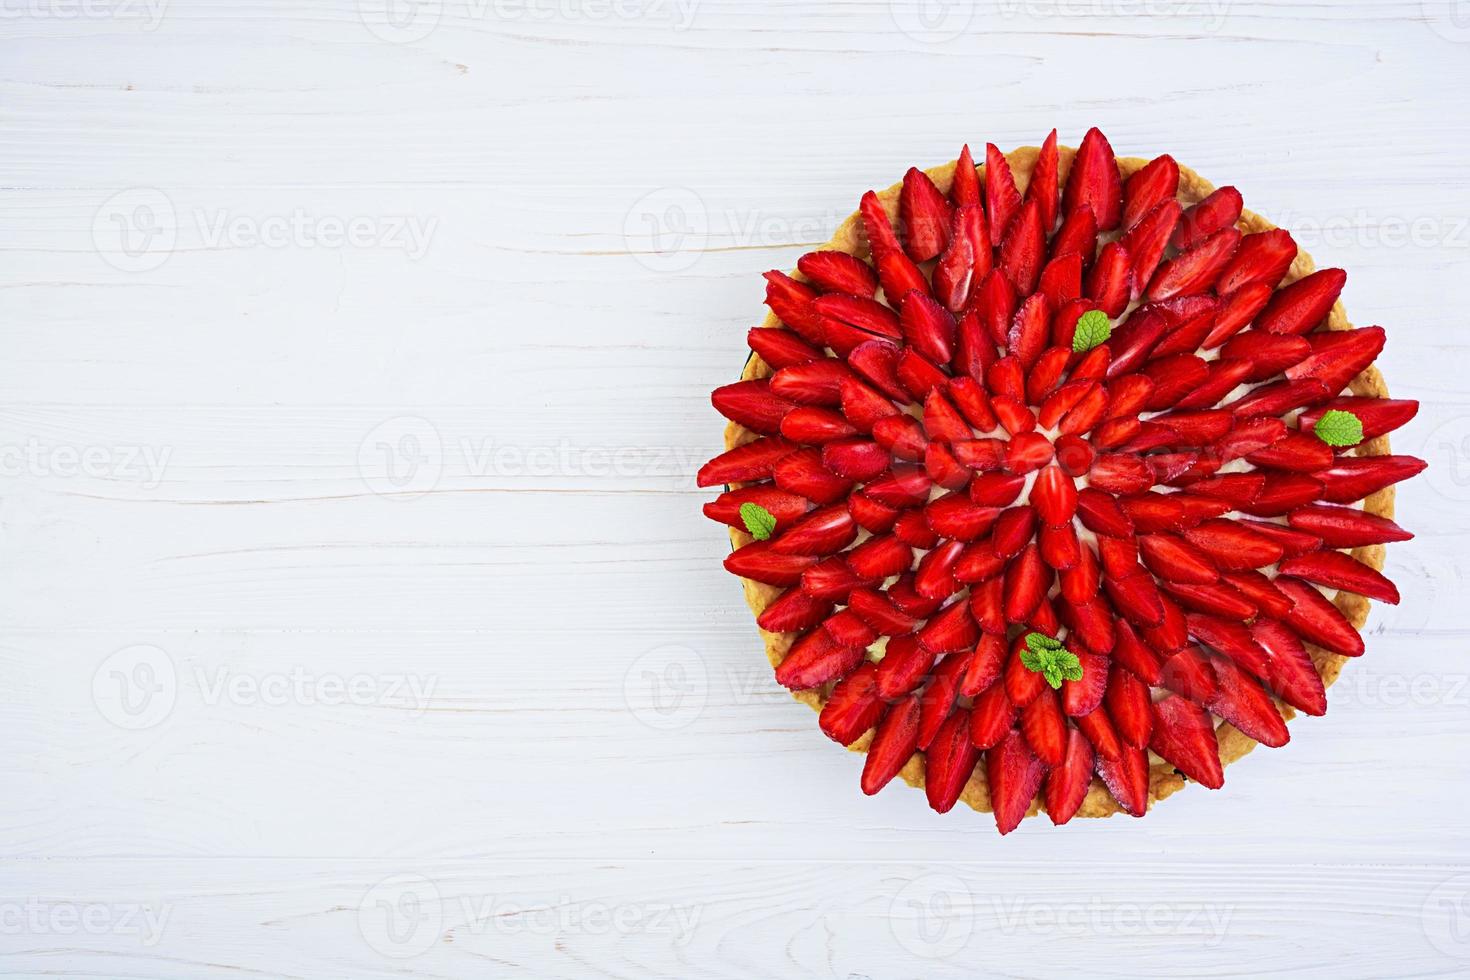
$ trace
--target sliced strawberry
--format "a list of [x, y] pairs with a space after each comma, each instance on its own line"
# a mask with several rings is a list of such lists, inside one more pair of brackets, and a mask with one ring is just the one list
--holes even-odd
[[1043, 563], [1037, 545], [1033, 543], [1025, 548], [1012, 562], [1005, 573], [1005, 612], [1008, 622], [1023, 623], [1042, 600], [1054, 574]]
[[1266, 576], [1255, 570], [1245, 570], [1236, 572], [1227, 572], [1222, 575], [1222, 581], [1235, 589], [1257, 608], [1260, 615], [1275, 618], [1285, 617], [1291, 610], [1293, 603]]
[[1418, 474], [1428, 465], [1414, 456], [1383, 456], [1340, 458], [1331, 467], [1314, 474], [1322, 485], [1321, 500], [1330, 503], [1349, 503], [1369, 496], [1377, 491]]
[[1122, 223], [1123, 210], [1121, 178], [1113, 151], [1106, 137], [1095, 126], [1087, 132], [1076, 154], [1063, 192], [1062, 209], [1067, 214], [1083, 206], [1088, 207], [1096, 217], [1099, 231], [1112, 231]]
[[1128, 814], [1137, 817], [1145, 816], [1149, 802], [1150, 776], [1146, 750], [1125, 746], [1116, 758], [1099, 756], [1097, 763], [1098, 774], [1110, 792]]
[[747, 335], [748, 346], [773, 370], [791, 365], [819, 359], [824, 356], [821, 350], [805, 341], [793, 331], [784, 329], [752, 327]]
[[1201, 705], [1208, 704], [1216, 696], [1218, 685], [1210, 657], [1201, 647], [1190, 643], [1164, 661], [1160, 681], [1163, 686], [1179, 695]]
[[1077, 655], [1083, 672], [1080, 680], [1064, 680], [1061, 690], [1062, 709], [1067, 716], [1074, 718], [1090, 714], [1101, 705], [1108, 685], [1109, 659], [1101, 654], [1077, 651]]
[[978, 204], [958, 208], [954, 213], [948, 244], [936, 265], [932, 277], [932, 284], [936, 299], [948, 309], [957, 314], [964, 309], [977, 286], [991, 270], [992, 248], [983, 210]]
[[[1077, 515], [1084, 526], [1097, 533], [1118, 537], [1131, 535], [1134, 529], [1132, 523], [1117, 504], [1116, 499], [1097, 487], [1090, 486], [1077, 491]], [[1092, 471], [1095, 479], [1096, 469], [1095, 465]]]
[[1228, 620], [1215, 616], [1197, 612], [1186, 615], [1188, 627], [1191, 636], [1227, 657], [1256, 676], [1263, 677], [1267, 676], [1267, 656], [1251, 637], [1249, 630], [1241, 622]]
[[879, 284], [876, 274], [869, 264], [848, 253], [832, 250], [825, 250], [808, 253], [798, 260], [797, 267], [802, 274], [825, 291], [870, 298], [875, 294]]
[[1254, 677], [1246, 673], [1226, 658], [1216, 658], [1214, 665], [1219, 685], [1217, 695], [1209, 706], [1211, 711], [1223, 718], [1249, 737], [1269, 747], [1279, 747], [1286, 744], [1290, 738], [1286, 724], [1271, 698]]
[[858, 430], [839, 412], [815, 406], [795, 406], [782, 417], [780, 427], [781, 435], [795, 443], [812, 444], [823, 444], [858, 436]]
[[828, 737], [845, 746], [850, 745], [876, 724], [882, 716], [886, 706], [876, 691], [875, 681], [876, 667], [870, 663], [864, 663], [836, 685], [819, 715], [819, 726]]
[[[1151, 685], [1159, 683], [1162, 672], [1162, 661], [1138, 636], [1133, 627], [1126, 621], [1119, 621], [1115, 627], [1117, 637], [1112, 655], [1115, 664], [1124, 668], [1146, 684]], [[1163, 621], [1163, 605], [1160, 601], [1159, 622]]]
[[[927, 546], [933, 549], [923, 555], [915, 572], [915, 590], [923, 597], [941, 599], [947, 598], [959, 590], [960, 584], [954, 579], [954, 568], [966, 543], [959, 541], [946, 541], [938, 544], [936, 534]], [[921, 511], [911, 511], [926, 530], [928, 526]]]
[[1324, 269], [1313, 273], [1277, 291], [1273, 297], [1256, 319], [1256, 328], [1268, 333], [1301, 335], [1311, 331], [1326, 318], [1345, 285], [1346, 273], [1340, 269]]
[[703, 512], [709, 519], [744, 530], [746, 526], [739, 508], [746, 503], [754, 503], [767, 511], [776, 519], [776, 532], [787, 529], [810, 508], [810, 502], [803, 498], [768, 485], [760, 485], [741, 488], [725, 492], [715, 500], [704, 505]]
[[765, 302], [779, 320], [804, 339], [818, 346], [823, 344], [822, 318], [813, 305], [817, 295], [813, 289], [778, 271], [773, 270], [764, 274], [767, 284]]
[[1055, 826], [1067, 823], [1079, 810], [1091, 784], [1095, 759], [1094, 752], [1086, 737], [1076, 729], [1068, 729], [1066, 749], [1061, 764], [1052, 770], [1047, 777], [1043, 797], [1047, 814]]
[[775, 670], [776, 681], [791, 690], [813, 689], [846, 676], [863, 662], [865, 652], [859, 648], [844, 648], [835, 643], [825, 631], [818, 630], [808, 633], [794, 644]]
[[794, 403], [773, 394], [768, 379], [752, 379], [738, 382], [715, 389], [711, 397], [714, 408], [725, 417], [763, 434], [773, 434], [779, 430], [781, 421], [787, 413], [796, 407]]
[[1034, 293], [1025, 300], [1017, 311], [1007, 336], [1008, 352], [1017, 359], [1023, 370], [1028, 369], [1036, 362], [1047, 342], [1051, 315], [1048, 300], [1044, 294]]
[[970, 740], [970, 713], [966, 708], [952, 713], [942, 726], [925, 754], [925, 790], [930, 807], [940, 813], [948, 812], [958, 800], [975, 768], [980, 754]]
[[908, 569], [912, 559], [912, 549], [893, 536], [872, 537], [855, 548], [847, 555], [848, 565], [860, 579], [866, 582], [879, 581]]
[[957, 601], [934, 615], [918, 633], [920, 641], [929, 649], [940, 655], [952, 653], [974, 645], [979, 636], [979, 629], [970, 613], [966, 601]]
[[[887, 342], [874, 340], [863, 344], [849, 352], [847, 359], [852, 370], [886, 395], [901, 402], [907, 402], [912, 399], [897, 375], [898, 348]], [[841, 396], [841, 389], [839, 384], [839, 401]]]
[[947, 364], [953, 356], [957, 329], [956, 322], [952, 314], [936, 301], [914, 290], [903, 301], [901, 320], [901, 330], [906, 343], [927, 359], [938, 364]]
[[1048, 236], [1055, 227], [1059, 209], [1059, 155], [1057, 145], [1057, 132], [1054, 128], [1043, 141], [1025, 196], [1027, 202], [1035, 201], [1038, 205], [1043, 229]]
[[969, 542], [977, 539], [994, 525], [1001, 511], [997, 507], [975, 504], [965, 493], [952, 493], [936, 499], [925, 507], [924, 516], [930, 527], [942, 537], [960, 542]]
[[900, 382], [914, 401], [922, 402], [933, 389], [945, 387], [949, 379], [947, 375], [938, 367], [911, 347], [906, 347], [900, 350], [895, 369]]
[[891, 637], [887, 644], [884, 657], [878, 666], [876, 682], [879, 695], [885, 700], [894, 701], [914, 691], [924, 682], [936, 660], [936, 654], [921, 643], [915, 634]]
[[1283, 229], [1274, 229], [1244, 236], [1234, 256], [1219, 277], [1217, 289], [1223, 296], [1252, 284], [1263, 283], [1274, 289], [1285, 276], [1297, 254], [1297, 246], [1290, 233]]
[[991, 803], [999, 832], [1004, 835], [1015, 829], [1027, 814], [1045, 776], [1046, 766], [1032, 751], [1026, 740], [1018, 730], [1012, 730], [1000, 743], [986, 752], [985, 765]]
[[1153, 705], [1153, 730], [1150, 748], [1189, 778], [1211, 789], [1223, 787], [1223, 768], [1220, 762], [1216, 736], [1209, 714], [1203, 709], [1183, 697], [1167, 697]]
[[1005, 510], [997, 519], [991, 541], [996, 553], [1002, 557], [1008, 558], [1020, 552], [1021, 548], [1031, 540], [1036, 523], [1036, 515], [1034, 509], [1029, 506], [1017, 506]]
[[1239, 219], [1243, 210], [1243, 200], [1236, 188], [1227, 185], [1213, 192], [1197, 204], [1186, 210], [1171, 242], [1177, 250], [1186, 251], [1206, 238], [1224, 228], [1233, 226]]
[[1081, 255], [1085, 264], [1090, 264], [1095, 254], [1098, 235], [1098, 228], [1094, 212], [1085, 205], [1072, 210], [1067, 210], [1061, 226], [1051, 241], [1050, 249], [1053, 259], [1072, 254]]
[[1335, 410], [1351, 412], [1362, 422], [1365, 441], [1393, 431], [1414, 418], [1418, 411], [1419, 403], [1414, 400], [1396, 400], [1354, 396], [1343, 396], [1304, 411], [1299, 418], [1299, 426], [1308, 431], [1314, 428], [1317, 421], [1326, 411]]
[[1028, 743], [1039, 758], [1049, 766], [1061, 765], [1066, 751], [1067, 727], [1056, 693], [1048, 687], [1022, 709], [1020, 715], [1020, 727]]
[[[933, 745], [942, 725], [953, 713], [956, 697], [959, 692], [959, 681], [967, 669], [970, 659], [967, 654], [956, 654], [941, 659], [935, 668], [930, 682], [921, 690], [917, 746], [922, 751], [926, 751]], [[964, 735], [968, 740], [970, 723], [969, 713], [965, 710]]]
[[774, 539], [771, 549], [778, 554], [824, 556], [843, 550], [854, 540], [858, 532], [858, 528], [844, 503], [837, 503], [817, 510], [804, 517], [793, 527]]
[[996, 472], [975, 477], [970, 486], [970, 496], [972, 501], [978, 504], [1005, 507], [1017, 499], [1027, 479], [1023, 476]]
[[948, 243], [951, 218], [951, 207], [949, 202], [924, 172], [911, 167], [905, 174], [900, 195], [900, 237], [906, 253], [917, 263], [936, 257]]
[[1106, 599], [1100, 596], [1088, 603], [1077, 605], [1062, 599], [1055, 604], [1059, 614], [1071, 633], [1077, 637], [1087, 649], [1102, 654], [1108, 654], [1115, 644], [1115, 619]]
[[1154, 382], [1154, 388], [1145, 406], [1150, 411], [1161, 411], [1172, 407], [1192, 391], [1196, 390], [1210, 375], [1210, 367], [1208, 363], [1193, 353], [1182, 353], [1149, 362], [1144, 368], [1143, 374]]
[[1235, 587], [1222, 581], [1208, 584], [1186, 584], [1166, 581], [1160, 583], [1161, 589], [1187, 609], [1235, 620], [1248, 620], [1256, 614], [1257, 606]]
[[1238, 417], [1265, 416], [1276, 417], [1325, 400], [1331, 395], [1331, 390], [1323, 383], [1313, 378], [1304, 378], [1299, 380], [1278, 382], [1261, 386], [1233, 401], [1225, 404], [1223, 408]]
[[1312, 585], [1300, 579], [1282, 575], [1274, 580], [1274, 585], [1294, 601], [1294, 606], [1285, 621], [1297, 635], [1334, 653], [1350, 657], [1362, 656], [1364, 649], [1363, 641], [1358, 632], [1336, 607]]
[[1128, 178], [1123, 190], [1124, 196], [1123, 227], [1125, 232], [1130, 231], [1159, 205], [1166, 202], [1175, 203], [1180, 173], [1177, 163], [1172, 156], [1165, 154], [1156, 158]]
[[1000, 269], [992, 269], [983, 279], [974, 298], [973, 308], [994, 343], [1002, 345], [1006, 342], [1012, 319], [1019, 304], [1019, 299], [1009, 281]]
[[1284, 624], [1273, 619], [1261, 618], [1250, 627], [1253, 637], [1268, 655], [1271, 689], [1288, 704], [1310, 715], [1319, 716], [1325, 714], [1327, 705], [1324, 684], [1302, 642], [1292, 630]]
[[771, 379], [770, 389], [773, 394], [797, 403], [833, 406], [840, 405], [842, 381], [853, 376], [847, 365], [833, 359], [827, 359], [788, 366], [775, 372]]
[[993, 245], [1000, 245], [1007, 231], [1012, 218], [1021, 207], [1021, 198], [1007, 160], [995, 144], [989, 143], [986, 148], [985, 183], [985, 209], [990, 225], [991, 240]]
[[[1207, 350], [1220, 346], [1252, 323], [1274, 294], [1274, 288], [1265, 281], [1257, 281], [1223, 295], [1220, 308], [1214, 324], [1201, 341], [1200, 346]], [[1276, 372], [1258, 369], [1252, 373], [1267, 377]], [[1242, 356], [1237, 353], [1228, 356], [1237, 357]]]
[[1111, 318], [1119, 317], [1126, 307], [1130, 296], [1134, 295], [1134, 285], [1132, 277], [1133, 260], [1127, 247], [1121, 242], [1111, 242], [1104, 246], [1095, 265], [1087, 275], [1085, 294], [1092, 301]]
[[1293, 380], [1314, 379], [1322, 383], [1331, 395], [1340, 392], [1378, 357], [1384, 347], [1386, 336], [1383, 328], [1377, 326], [1343, 331], [1324, 331], [1307, 335], [1312, 351], [1308, 357], [1285, 371], [1286, 377]]
[[1114, 759], [1118, 758], [1123, 749], [1123, 743], [1120, 739], [1105, 708], [1100, 708], [1088, 714], [1074, 718], [1075, 725], [1086, 737], [1099, 758]]
[[1213, 287], [1237, 248], [1241, 235], [1235, 228], [1226, 227], [1161, 265], [1148, 288], [1148, 296], [1155, 301], [1177, 296], [1199, 294]]
[[853, 493], [848, 499], [849, 512], [853, 515], [855, 521], [863, 528], [873, 534], [883, 534], [892, 528], [900, 513], [897, 509], [880, 503], [861, 493]]
[[1322, 551], [1289, 559], [1281, 564], [1279, 574], [1293, 576], [1326, 587], [1352, 592], [1395, 605], [1401, 600], [1399, 592], [1392, 582], [1375, 569], [1340, 551]]
[[1351, 507], [1323, 505], [1311, 505], [1293, 511], [1287, 515], [1289, 525], [1293, 528], [1315, 535], [1331, 548], [1347, 548], [1410, 540], [1413, 536], [1391, 520]]
[[919, 707], [918, 695], [912, 695], [891, 706], [877, 727], [877, 731], [867, 753], [861, 779], [861, 789], [867, 795], [874, 795], [892, 780], [911, 758], [916, 750]]
[[786, 591], [768, 606], [757, 618], [757, 624], [764, 630], [775, 633], [804, 631], [821, 623], [832, 611], [832, 602], [815, 598], [796, 587]]
[[948, 386], [948, 395], [966, 421], [974, 429], [982, 433], [993, 431], [998, 425], [990, 400], [979, 381], [969, 376], [958, 376], [950, 379]]
[[1109, 679], [1105, 699], [1108, 714], [1119, 736], [1128, 744], [1137, 748], [1147, 747], [1151, 734], [1153, 725], [1149, 687], [1130, 672], [1114, 664]]
[[776, 437], [764, 437], [742, 445], [723, 453], [701, 467], [697, 475], [697, 486], [704, 487], [735, 482], [749, 482], [765, 479], [771, 476], [778, 462], [799, 449], [796, 445]]
[[821, 451], [821, 465], [835, 475], [851, 480], [869, 480], [882, 474], [891, 466], [892, 458], [888, 449], [874, 441], [863, 439], [846, 439], [824, 445]]
[[972, 744], [982, 751], [992, 748], [1000, 743], [1012, 729], [1017, 711], [1007, 696], [1005, 685], [996, 683], [976, 696], [972, 706], [970, 735]]
[[1144, 562], [1162, 581], [1190, 584], [1212, 584], [1218, 581], [1219, 573], [1208, 555], [1176, 535], [1165, 533], [1145, 534], [1139, 538], [1140, 552]]
[[1284, 557], [1288, 558], [1320, 549], [1322, 545], [1322, 539], [1312, 534], [1269, 521], [1247, 521], [1240, 522], [1249, 529], [1271, 540], [1282, 548]]
[[833, 503], [841, 499], [852, 490], [853, 480], [836, 475], [822, 464], [822, 450], [808, 447], [798, 450], [783, 457], [776, 463], [772, 476], [777, 486], [784, 490], [801, 495], [818, 504]]
[[[1136, 224], [1121, 240], [1130, 261], [1131, 299], [1138, 299], [1163, 258], [1168, 241], [1180, 218], [1183, 208], [1172, 198], [1159, 204]], [[1202, 337], [1206, 328], [1202, 327], [1200, 331]]]
[[1019, 295], [1028, 296], [1035, 290], [1043, 266], [1046, 262], [1046, 233], [1038, 202], [1033, 200], [1022, 205], [1007, 230], [1000, 246], [999, 259], [1000, 267]]
[[1247, 526], [1238, 522], [1223, 518], [1209, 520], [1184, 531], [1184, 538], [1207, 556], [1216, 567], [1226, 570], [1253, 569], [1273, 564], [1281, 560], [1283, 550], [1280, 545]]

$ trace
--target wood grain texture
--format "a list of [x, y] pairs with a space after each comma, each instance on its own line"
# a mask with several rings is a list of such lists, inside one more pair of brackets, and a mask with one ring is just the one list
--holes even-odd
[[[1458, 976], [1470, 969], [1469, 774], [1470, 640], [1470, 401], [1458, 298], [1470, 268], [1469, 12], [1460, 2], [921, 3], [430, 1], [389, 22], [383, 0], [78, 4], [13, 0], [0, 19], [0, 667], [7, 693], [0, 721], [0, 973], [26, 977], [836, 977], [1298, 975], [1344, 977]], [[1096, 122], [1128, 156], [1170, 151], [1294, 234], [1320, 265], [1347, 267], [1352, 318], [1392, 332], [1381, 366], [1395, 395], [1422, 399], [1421, 415], [1393, 440], [1433, 468], [1398, 494], [1398, 518], [1420, 536], [1386, 553], [1404, 604], [1372, 608], [1366, 655], [1332, 689], [1329, 715], [1295, 722], [1290, 746], [1251, 754], [1217, 794], [1188, 787], [1146, 820], [1024, 827], [1001, 841], [982, 815], [930, 813], [905, 786], [861, 798], [857, 758], [832, 745], [774, 682], [692, 473], [721, 443], [707, 391], [740, 372], [744, 331], [762, 316], [760, 275], [828, 238], [862, 191], [955, 155], [959, 143], [1034, 144], [1054, 125], [1070, 143]]]

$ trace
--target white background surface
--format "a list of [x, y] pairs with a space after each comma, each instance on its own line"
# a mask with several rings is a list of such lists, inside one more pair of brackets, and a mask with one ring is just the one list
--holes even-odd
[[[372, 1], [0, 0], [0, 681], [0, 973], [64, 977], [781, 977], [1463, 975], [1470, 970], [1469, 665], [1470, 468], [1465, 311], [1470, 260], [1470, 3], [1018, 0], [975, 8], [861, 2], [446, 0], [393, 25]], [[1392, 333], [1382, 364], [1394, 393], [1425, 404], [1395, 444], [1434, 467], [1400, 494], [1399, 517], [1421, 536], [1388, 552], [1406, 602], [1373, 609], [1366, 656], [1332, 692], [1329, 716], [1294, 723], [1292, 744], [1233, 766], [1222, 793], [1190, 787], [1149, 816], [995, 834], [989, 816], [929, 813], [921, 794], [896, 784], [871, 801], [857, 791], [860, 761], [821, 737], [812, 715], [775, 686], [692, 472], [721, 441], [708, 390], [738, 374], [768, 268], [788, 268], [874, 188], [972, 146], [1036, 144], [1054, 124], [1072, 146], [1096, 122], [1122, 155], [1174, 154], [1294, 232], [1321, 264], [1349, 268], [1348, 311]]]

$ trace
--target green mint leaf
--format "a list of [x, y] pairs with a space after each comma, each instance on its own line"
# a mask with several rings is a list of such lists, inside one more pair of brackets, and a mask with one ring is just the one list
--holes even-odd
[[1066, 680], [1073, 681], [1078, 681], [1082, 680], [1084, 674], [1082, 666], [1074, 657], [1074, 662], [1070, 664], [1064, 664], [1061, 668], [1061, 673]]
[[1020, 658], [1023, 665], [1026, 669], [1035, 672], [1039, 672], [1044, 669], [1044, 661], [1041, 653], [1031, 649], [1027, 649], [1020, 652]]
[[749, 501], [740, 505], [739, 514], [746, 528], [755, 539], [761, 541], [768, 540], [772, 535], [776, 527], [776, 519], [768, 509]]
[[1031, 632], [1026, 635], [1025, 640], [1027, 647], [1034, 651], [1063, 649], [1060, 641], [1039, 632]]
[[1105, 342], [1111, 334], [1111, 327], [1109, 319], [1105, 313], [1099, 310], [1093, 310], [1083, 314], [1076, 324], [1072, 346], [1075, 353], [1082, 353], [1092, 349]]
[[1044, 674], [1045, 679], [1050, 686], [1054, 689], [1058, 689], [1062, 686], [1063, 674], [1060, 668], [1055, 665], [1051, 665], [1046, 670]]
[[1323, 414], [1314, 427], [1314, 433], [1323, 442], [1330, 446], [1339, 447], [1355, 446], [1363, 440], [1363, 428], [1361, 420], [1350, 412], [1338, 410], [1329, 410]]

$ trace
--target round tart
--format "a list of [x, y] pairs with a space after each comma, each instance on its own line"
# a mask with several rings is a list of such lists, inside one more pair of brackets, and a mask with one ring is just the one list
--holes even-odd
[[793, 274], [767, 273], [768, 318], [748, 335], [753, 352], [740, 381], [715, 390], [712, 403], [728, 420], [725, 451], [700, 469], [700, 486], [726, 486], [704, 513], [731, 528], [727, 569], [742, 577], [778, 681], [819, 712], [822, 732], [866, 756], [860, 786], [870, 795], [900, 775], [943, 813], [960, 801], [993, 814], [1002, 835], [1043, 810], [1054, 823], [1146, 810], [1190, 781], [1219, 789], [1225, 768], [1259, 744], [1283, 746], [1296, 711], [1318, 716], [1346, 659], [1361, 655], [1369, 598], [1397, 603], [1397, 589], [1381, 574], [1384, 544], [1412, 537], [1392, 521], [1394, 484], [1423, 470], [1422, 460], [1390, 454], [1388, 434], [1414, 416], [1417, 402], [1390, 399], [1374, 361], [1385, 343], [1382, 327], [1353, 328], [1339, 299], [1346, 273], [1316, 267], [1287, 232], [1245, 209], [1234, 187], [1216, 188], [1172, 158], [1118, 158], [1096, 128], [1073, 151], [1055, 140], [1003, 154], [990, 144], [982, 167], [969, 154], [868, 195], [823, 249], [803, 256]]

